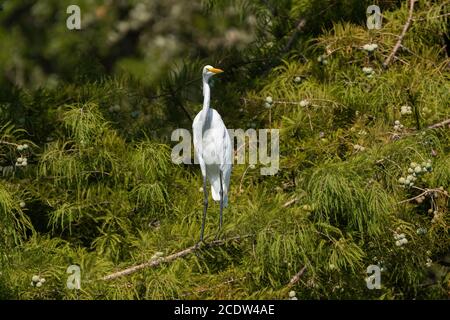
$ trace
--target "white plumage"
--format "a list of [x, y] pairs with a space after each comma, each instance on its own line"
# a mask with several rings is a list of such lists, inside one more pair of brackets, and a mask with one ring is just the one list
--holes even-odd
[[220, 201], [220, 182], [219, 171], [223, 172], [223, 184], [224, 206], [227, 206], [228, 198], [228, 189], [232, 166], [231, 161], [231, 139], [219, 113], [215, 110], [210, 108], [207, 112], [206, 119], [202, 129], [202, 124], [200, 120], [201, 112], [194, 118], [193, 126], [194, 138], [194, 147], [201, 169], [203, 177], [206, 171], [206, 176], [211, 185], [212, 196], [215, 201]]
[[203, 240], [204, 221], [208, 204], [207, 198], [206, 181], [207, 179], [211, 185], [212, 198], [216, 201], [220, 201], [220, 229], [222, 222], [222, 213], [223, 207], [228, 205], [228, 195], [229, 185], [232, 167], [232, 146], [231, 139], [219, 113], [210, 107], [210, 90], [209, 81], [210, 77], [223, 71], [208, 65], [203, 68], [203, 93], [204, 97], [203, 108], [195, 117], [193, 123], [193, 136], [195, 153], [202, 172], [204, 193], [205, 198], [204, 215], [202, 225], [201, 240]]

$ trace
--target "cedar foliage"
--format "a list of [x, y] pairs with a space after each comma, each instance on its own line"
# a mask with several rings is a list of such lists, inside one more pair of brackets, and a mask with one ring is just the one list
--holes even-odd
[[[47, 48], [59, 60], [41, 63], [48, 69], [31, 72], [40, 66], [24, 54], [12, 62], [12, 37], [28, 37], [23, 23], [8, 36], [13, 17], [24, 19], [23, 11], [34, 6], [31, 1], [13, 5], [2, 19], [1, 38], [7, 49], [2, 49], [1, 70], [6, 75], [0, 86], [0, 298], [12, 299], [287, 299], [289, 290], [295, 290], [299, 299], [412, 299], [448, 298], [450, 293], [449, 248], [450, 134], [447, 126], [429, 130], [428, 126], [450, 118], [449, 58], [442, 43], [448, 31], [448, 3], [426, 0], [417, 2], [413, 22], [402, 43], [402, 47], [387, 70], [381, 66], [397, 40], [408, 14], [407, 1], [378, 1], [385, 16], [382, 30], [368, 30], [365, 25], [367, 1], [292, 0], [288, 1], [228, 1], [208, 0], [193, 8], [193, 16], [203, 13], [216, 16], [232, 12], [231, 21], [244, 27], [250, 14], [255, 17], [253, 41], [241, 48], [206, 47], [199, 37], [192, 50], [197, 50], [171, 69], [155, 69], [147, 81], [139, 73], [149, 62], [141, 55], [145, 46], [133, 41], [140, 55], [130, 58], [115, 43], [109, 52], [98, 40], [116, 20], [133, 21], [131, 11], [139, 2], [109, 7], [111, 16], [86, 31], [92, 46], [73, 35], [59, 37], [60, 45]], [[200, 108], [199, 71], [203, 65], [219, 62], [227, 72], [213, 83], [213, 103], [229, 128], [280, 128], [280, 171], [274, 176], [260, 176], [260, 166], [235, 165], [232, 176], [229, 207], [225, 210], [222, 237], [251, 236], [222, 246], [206, 248], [184, 258], [107, 282], [99, 279], [104, 275], [153, 258], [157, 251], [169, 255], [192, 245], [199, 236], [202, 206], [201, 175], [195, 166], [173, 164], [170, 155], [170, 133], [176, 128], [190, 128], [190, 119]], [[404, 187], [398, 180], [407, 176], [411, 161], [420, 164], [430, 161], [433, 169], [417, 178], [413, 187]], [[368, 291], [365, 280], [368, 265], [382, 266], [382, 289]], [[68, 265], [80, 265], [82, 273], [81, 291], [66, 288]], [[44, 29], [58, 5], [54, 0], [47, 9], [38, 6], [36, 24]], [[218, 223], [218, 204], [210, 204], [206, 233], [212, 239]], [[32, 50], [39, 56], [47, 41], [34, 39]], [[23, 67], [26, 78], [13, 78], [10, 67]], [[47, 279], [39, 289], [30, 284], [33, 274]], [[65, 61], [64, 55], [79, 44], [81, 54]], [[397, 247], [394, 234], [404, 233], [408, 243]], [[299, 17], [308, 17], [304, 29], [294, 35]], [[55, 23], [42, 37], [65, 32]], [[287, 284], [304, 266], [307, 270], [292, 287]], [[361, 48], [373, 42], [379, 46], [371, 55]], [[15, 166], [17, 157], [27, 157], [28, 166]], [[207, 27], [205, 35], [212, 43], [216, 33]], [[82, 7], [92, 15], [96, 12], [85, 0]], [[88, 51], [93, 50], [99, 59], [85, 60]], [[369, 78], [361, 69], [370, 66], [375, 73]], [[138, 26], [141, 40], [152, 35]], [[411, 106], [412, 114], [401, 114], [401, 106]], [[274, 98], [270, 108], [263, 107], [267, 96]], [[421, 202], [411, 199], [430, 189]], [[396, 119], [405, 127], [394, 131]], [[129, 39], [119, 32], [117, 42]], [[24, 151], [17, 147], [28, 143]]]

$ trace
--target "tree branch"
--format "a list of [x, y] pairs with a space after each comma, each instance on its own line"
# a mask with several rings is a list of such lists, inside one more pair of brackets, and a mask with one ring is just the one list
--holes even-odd
[[445, 17], [450, 16], [450, 13], [445, 13], [447, 14], [444, 14], [436, 16], [423, 18], [413, 19], [413, 21], [425, 21], [431, 19], [437, 19]]
[[[164, 263], [170, 262], [188, 255], [199, 249], [196, 245], [194, 245], [183, 250], [173, 254], [166, 257], [157, 258], [137, 265], [132, 266], [105, 276], [100, 279], [102, 280], [111, 280], [134, 273], [142, 269], [156, 267]], [[239, 236], [234, 237], [222, 240], [216, 240], [204, 245], [208, 247], [212, 247], [219, 246], [231, 241], [244, 239], [252, 236], [250, 233], [249, 235]]]
[[302, 18], [299, 19], [296, 25], [296, 27], [293, 33], [289, 39], [287, 43], [282, 52], [285, 53], [289, 51], [292, 47], [298, 35], [306, 24], [306, 19], [302, 17]]
[[288, 207], [293, 204], [299, 200], [298, 198], [294, 198], [290, 200], [285, 203], [284, 203], [282, 207], [284, 208]]
[[397, 42], [394, 47], [391, 53], [386, 59], [383, 64], [383, 68], [387, 68], [391, 61], [395, 56], [405, 36], [407, 31], [410, 26], [413, 19], [412, 18], [413, 14], [414, 6], [416, 0], [410, 0], [410, 5], [408, 18], [403, 28], [402, 32], [398, 38]]
[[299, 281], [301, 277], [304, 273], [306, 270], [306, 266], [304, 266], [290, 281], [288, 285], [290, 287], [294, 285]]
[[0, 139], [0, 144], [12, 145], [13, 146], [18, 146], [18, 144], [5, 141], [1, 140]]
[[448, 120], [445, 120], [441, 122], [434, 124], [428, 127], [428, 129], [432, 129], [442, 127], [448, 125], [450, 126], [450, 119], [446, 119]]
[[420, 194], [414, 197], [398, 202], [398, 204], [400, 204], [412, 201], [417, 199], [423, 196], [427, 196], [428, 194], [436, 192], [441, 193], [445, 196], [448, 197], [448, 193], [447, 192], [440, 189], [424, 189], [424, 191]]

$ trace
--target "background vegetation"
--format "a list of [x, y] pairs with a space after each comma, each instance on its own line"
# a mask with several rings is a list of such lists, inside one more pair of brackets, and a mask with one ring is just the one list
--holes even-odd
[[[449, 1], [420, 0], [415, 3], [413, 20], [390, 66], [383, 68], [408, 18], [408, 1], [314, 0], [205, 0], [123, 1], [77, 0], [82, 12], [82, 31], [69, 31], [66, 27], [68, 1], [3, 1], [0, 24], [0, 299], [288, 299], [292, 289], [298, 299], [448, 299], [450, 292], [450, 241], [449, 234], [450, 138], [448, 125], [429, 127], [450, 118], [448, 23]], [[170, 133], [176, 128], [190, 128], [192, 119], [201, 107], [200, 71], [205, 63], [220, 67], [227, 71], [213, 82], [212, 105], [220, 112], [228, 128], [280, 128], [280, 171], [274, 176], [260, 176], [260, 166], [234, 165], [229, 206], [225, 211], [223, 238], [243, 237], [187, 256], [107, 282], [101, 277], [134, 264], [170, 255], [196, 243], [201, 223], [202, 198], [200, 170], [194, 166], [172, 164]], [[373, 3], [381, 7], [384, 22], [381, 30], [369, 30], [366, 25], [366, 8]], [[379, 265], [382, 271], [381, 290], [367, 290], [368, 265]], [[81, 290], [66, 289], [68, 265], [81, 266]], [[206, 232], [212, 240], [218, 223], [218, 204], [210, 205]], [[290, 280], [302, 269], [302, 275], [295, 281]]]

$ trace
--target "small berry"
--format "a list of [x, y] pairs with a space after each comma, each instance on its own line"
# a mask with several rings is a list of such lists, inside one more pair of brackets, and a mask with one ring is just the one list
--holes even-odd
[[310, 102], [307, 100], [302, 100], [301, 102], [300, 100], [300, 105], [301, 107], [305, 107], [309, 106]]
[[426, 228], [422, 228], [422, 226], [420, 229], [419, 227], [416, 231], [417, 234], [422, 235], [427, 233], [427, 229]]
[[325, 55], [320, 55], [317, 59], [317, 61], [325, 65], [328, 64], [327, 56]]
[[373, 68], [369, 67], [363, 67], [362, 70], [365, 74], [369, 74], [369, 75], [373, 73], [374, 72]]
[[378, 45], [376, 44], [367, 44], [363, 46], [363, 50], [364, 50], [370, 53], [374, 51], [374, 50], [378, 48]]

